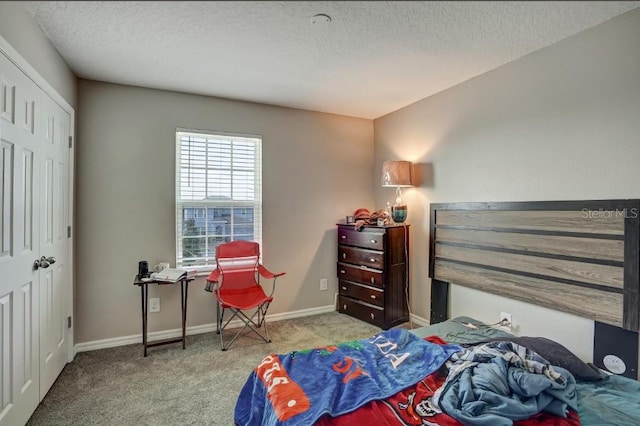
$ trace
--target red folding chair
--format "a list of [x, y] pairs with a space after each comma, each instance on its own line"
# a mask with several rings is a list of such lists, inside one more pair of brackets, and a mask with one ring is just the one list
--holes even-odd
[[[216, 247], [216, 269], [211, 272], [207, 279], [206, 290], [214, 292], [217, 302], [217, 332], [220, 336], [222, 350], [226, 351], [241, 334], [248, 328], [267, 343], [271, 342], [268, 333], [265, 317], [275, 289], [276, 279], [285, 274], [284, 272], [275, 274], [269, 271], [259, 262], [260, 252], [259, 244], [255, 242], [239, 240], [221, 244]], [[245, 324], [235, 335], [225, 347], [224, 330], [235, 317], [239, 319]], [[260, 277], [267, 279], [272, 279], [272, 286], [271, 293], [267, 296], [260, 284]], [[232, 316], [223, 323], [226, 309], [231, 310]], [[255, 310], [250, 317], [242, 311]], [[259, 331], [262, 326], [264, 334]]]

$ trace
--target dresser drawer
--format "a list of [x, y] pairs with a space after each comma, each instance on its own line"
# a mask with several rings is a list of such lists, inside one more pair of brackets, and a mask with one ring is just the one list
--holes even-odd
[[384, 252], [369, 250], [342, 245], [338, 245], [338, 260], [341, 262], [352, 263], [360, 265], [364, 265], [373, 268], [380, 269], [384, 269]]
[[339, 262], [337, 266], [337, 276], [339, 280], [346, 280], [369, 285], [381, 288], [384, 288], [383, 274], [382, 271], [347, 264]]
[[339, 312], [344, 313], [382, 328], [384, 323], [384, 310], [381, 308], [359, 302], [356, 300], [340, 295], [339, 298]]
[[384, 234], [379, 232], [363, 231], [357, 231], [353, 228], [340, 226], [338, 229], [338, 243], [348, 245], [377, 250], [384, 250]]
[[384, 306], [384, 291], [379, 289], [345, 281], [339, 280], [339, 294], [350, 297], [368, 303], [382, 307]]

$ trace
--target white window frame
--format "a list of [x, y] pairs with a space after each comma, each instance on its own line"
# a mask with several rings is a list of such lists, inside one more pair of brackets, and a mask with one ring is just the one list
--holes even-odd
[[[184, 265], [182, 249], [183, 237], [183, 229], [182, 212], [184, 207], [205, 208], [205, 227], [208, 221], [206, 217], [210, 207], [226, 207], [237, 208], [253, 207], [253, 222], [254, 238], [250, 239], [257, 242], [262, 246], [262, 136], [212, 131], [176, 128], [176, 172], [175, 176], [176, 188], [176, 208], [175, 212], [176, 226], [176, 267], [197, 271], [199, 275], [205, 275], [215, 268], [215, 253], [209, 253], [203, 258], [198, 258], [198, 265]], [[207, 199], [199, 200], [182, 200], [181, 195], [181, 186], [182, 166], [181, 155], [182, 137], [189, 136], [201, 137], [227, 141], [240, 141], [244, 142], [251, 141], [255, 142], [254, 171], [254, 199], [250, 201], [233, 201], [233, 192], [230, 200]], [[231, 240], [234, 241], [234, 226], [233, 222], [234, 214], [231, 214], [231, 222], [229, 226]], [[205, 239], [215, 234], [205, 231]], [[233, 153], [230, 171], [233, 177]], [[198, 168], [209, 170], [216, 168], [207, 166]], [[209, 146], [207, 145], [207, 157]]]

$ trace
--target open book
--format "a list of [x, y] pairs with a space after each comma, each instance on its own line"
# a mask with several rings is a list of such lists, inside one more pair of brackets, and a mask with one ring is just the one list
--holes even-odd
[[195, 275], [195, 271], [188, 271], [184, 269], [178, 268], [166, 268], [160, 272], [152, 273], [151, 278], [157, 281], [170, 282], [176, 282], [184, 278], [191, 277]]

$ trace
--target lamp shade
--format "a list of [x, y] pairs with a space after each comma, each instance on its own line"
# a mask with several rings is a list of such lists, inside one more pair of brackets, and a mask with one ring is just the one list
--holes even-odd
[[384, 162], [382, 168], [381, 182], [383, 187], [408, 187], [412, 186], [412, 163], [408, 161], [393, 161], [389, 160]]

